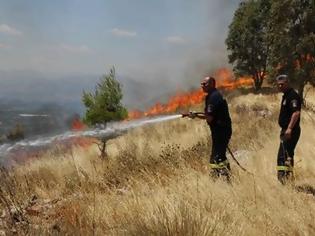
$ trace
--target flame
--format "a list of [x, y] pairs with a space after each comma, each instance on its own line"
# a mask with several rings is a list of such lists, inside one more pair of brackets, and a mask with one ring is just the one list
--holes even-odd
[[[69, 147], [69, 148], [73, 146], [78, 146], [82, 148], [89, 148], [92, 144], [96, 142], [95, 139], [96, 138], [84, 137], [72, 137], [62, 144], [64, 145], [68, 145]], [[79, 116], [78, 116], [74, 118], [71, 125], [71, 130], [74, 131], [82, 131], [87, 129], [87, 126], [81, 121]], [[59, 142], [58, 140], [57, 142]]]
[[143, 112], [139, 110], [135, 110], [128, 112], [128, 119], [138, 119], [142, 117], [143, 116]]
[[221, 68], [214, 73], [214, 78], [216, 78], [217, 88], [220, 88], [226, 90], [233, 90], [240, 87], [247, 86], [251, 86], [253, 83], [253, 81], [251, 77], [241, 77], [236, 80], [234, 79], [234, 75], [229, 69], [225, 68]]
[[200, 89], [195, 91], [189, 92], [179, 92], [174, 96], [171, 97], [168, 102], [164, 105], [157, 103], [153, 106], [147, 111], [143, 113], [145, 117], [146, 116], [151, 116], [159, 114], [168, 113], [174, 112], [181, 108], [183, 108], [201, 103], [205, 95], [203, 91]]
[[313, 55], [308, 54], [306, 55], [301, 55], [301, 60], [299, 60], [297, 59], [294, 63], [295, 68], [297, 69], [301, 69], [301, 61], [305, 63], [305, 62], [309, 63], [313, 63], [315, 62], [315, 58], [313, 57], [311, 56]]
[[81, 131], [86, 129], [87, 127], [77, 116], [72, 122], [71, 126], [71, 130], [74, 131]]
[[[140, 117], [152, 116], [160, 114], [165, 114], [175, 112], [181, 109], [186, 108], [190, 106], [199, 104], [204, 100], [205, 94], [202, 89], [198, 89], [190, 92], [178, 92], [168, 100], [167, 104], [162, 104], [158, 102], [153, 106], [148, 109], [147, 111], [143, 112], [139, 110], [130, 111], [128, 114], [128, 120], [142, 118]], [[221, 68], [214, 73], [214, 77], [216, 78], [216, 87], [221, 89], [228, 90], [232, 90], [244, 86], [249, 86], [253, 84], [253, 81], [251, 77], [242, 77], [235, 80], [234, 74], [230, 70], [226, 68]]]
[[[301, 70], [302, 65], [300, 64], [309, 63], [315, 63], [315, 57], [308, 53], [309, 54], [302, 54], [299, 59], [294, 60], [292, 64], [293, 64], [294, 68], [299, 70], [300, 68]], [[278, 72], [285, 66], [288, 66], [288, 61], [287, 63], [283, 65], [279, 63], [276, 67], [275, 67]]]

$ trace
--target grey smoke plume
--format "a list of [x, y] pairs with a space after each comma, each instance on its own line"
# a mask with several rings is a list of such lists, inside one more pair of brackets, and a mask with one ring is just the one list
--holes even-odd
[[206, 16], [200, 31], [203, 37], [201, 40], [195, 40], [195, 38], [201, 38], [193, 35], [186, 36], [185, 42], [179, 43], [170, 43], [164, 51], [147, 55], [147, 60], [143, 61], [142, 71], [132, 71], [135, 80], [147, 83], [157, 84], [159, 86], [154, 86], [154, 90], [148, 90], [151, 95], [155, 94], [155, 98], [162, 97], [171, 93], [177, 90], [185, 90], [198, 87], [201, 79], [205, 76], [213, 73], [218, 69], [224, 67], [230, 67], [227, 56], [225, 41], [227, 34], [229, 25], [240, 0], [217, 0], [215, 1], [201, 0], [196, 3], [200, 5], [200, 14]]
[[[198, 6], [195, 10], [199, 12], [203, 20], [202, 24], [194, 26], [198, 29], [199, 35], [192, 35], [187, 32], [182, 34], [181, 30], [174, 29], [174, 35], [165, 35], [165, 46], [154, 51], [155, 45], [151, 45], [152, 49], [141, 56], [141, 62], [134, 63], [133, 61], [127, 62], [122, 66], [116, 65], [116, 69], [118, 74], [119, 79], [123, 85], [124, 95], [125, 93], [124, 102], [129, 108], [138, 108], [142, 109], [151, 105], [158, 100], [161, 101], [177, 90], [184, 90], [199, 86], [199, 82], [202, 77], [218, 68], [228, 66], [227, 59], [227, 54], [224, 42], [227, 34], [228, 26], [232, 19], [234, 12], [240, 1], [238, 0], [196, 0], [194, 5]], [[81, 101], [82, 89], [92, 90], [101, 74], [87, 72], [84, 74], [74, 74], [57, 78], [49, 72], [41, 72], [29, 70], [19, 71], [2, 71], [0, 73], [0, 98], [15, 99], [36, 103], [55, 102], [64, 106], [71, 107], [75, 107], [76, 111], [80, 113], [84, 111]], [[29, 14], [35, 13], [28, 4], [22, 3], [25, 8]], [[110, 65], [105, 65], [103, 73], [107, 72]], [[95, 63], [103, 63], [99, 58], [95, 57]], [[12, 4], [12, 15], [14, 15], [14, 8]], [[111, 63], [115, 65], [115, 60], [120, 61], [116, 59]], [[178, 14], [174, 10], [174, 15]], [[194, 18], [190, 20], [194, 23]], [[181, 4], [185, 4], [184, 0]]]

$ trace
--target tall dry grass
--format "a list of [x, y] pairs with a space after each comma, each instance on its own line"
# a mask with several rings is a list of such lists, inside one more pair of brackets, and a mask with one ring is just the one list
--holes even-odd
[[[231, 160], [233, 180], [231, 185], [220, 180], [215, 182], [209, 176], [208, 162], [211, 145], [209, 137], [210, 131], [204, 121], [183, 119], [135, 129], [120, 137], [109, 142], [108, 149], [109, 158], [103, 161], [98, 158], [97, 146], [86, 149], [76, 148], [61, 154], [53, 151], [38, 159], [8, 171], [1, 170], [1, 190], [0, 194], [2, 214], [0, 227], [3, 233], [38, 234], [103, 235], [315, 235], [315, 199], [313, 195], [297, 191], [294, 186], [281, 186], [276, 179], [276, 158], [279, 142], [278, 137], [279, 129], [276, 123], [280, 99], [279, 95], [249, 95], [236, 97], [229, 101], [233, 122], [233, 136], [230, 146], [241, 164], [255, 175], [245, 173]], [[314, 131], [315, 125], [304, 111], [302, 118], [302, 134], [296, 150], [296, 185], [315, 185]], [[309, 101], [314, 101], [315, 95], [309, 95]]]

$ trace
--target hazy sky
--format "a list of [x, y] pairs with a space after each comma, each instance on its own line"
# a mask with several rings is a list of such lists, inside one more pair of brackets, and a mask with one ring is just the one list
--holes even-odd
[[123, 86], [123, 103], [129, 107], [136, 108], [144, 107], [154, 103], [158, 100], [166, 99], [176, 91], [189, 89], [198, 86], [203, 76], [221, 67], [228, 66], [226, 47], [224, 43], [231, 20], [240, 0], [77, 0], [0, 0], [0, 101], [9, 100], [20, 100], [31, 103], [42, 102], [48, 102], [64, 104], [84, 110], [81, 100], [83, 90], [92, 90], [101, 75], [108, 72], [111, 66], [115, 66], [118, 77]]
[[224, 43], [228, 26], [240, 0], [95, 0], [0, 0], [0, 71], [7, 73], [14, 71], [24, 71], [38, 73], [47, 78], [57, 78], [76, 75], [102, 75], [114, 64], [119, 75], [129, 77], [139, 81], [171, 81], [172, 86], [180, 86], [183, 80], [190, 81], [192, 76], [197, 76], [199, 81], [199, 75], [218, 67], [227, 65], [226, 49]]

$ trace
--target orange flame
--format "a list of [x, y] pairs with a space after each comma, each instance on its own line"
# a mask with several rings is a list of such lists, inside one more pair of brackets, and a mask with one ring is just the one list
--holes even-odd
[[223, 68], [218, 70], [214, 73], [214, 77], [216, 78], [217, 87], [226, 90], [232, 90], [240, 87], [247, 86], [251, 86], [253, 83], [253, 81], [251, 77], [244, 77], [238, 78], [236, 81], [234, 78], [234, 74], [229, 70], [225, 68]]
[[143, 112], [139, 110], [135, 110], [128, 112], [128, 119], [138, 119], [142, 117], [143, 116]]
[[86, 129], [87, 128], [85, 124], [77, 117], [72, 121], [71, 128], [71, 130], [76, 131], [81, 131]]
[[300, 62], [300, 60], [297, 59], [294, 63], [294, 64], [296, 68], [297, 69], [301, 69], [301, 62], [302, 61], [305, 62], [309, 63], [313, 63], [315, 62], [315, 58], [313, 57], [309, 54], [305, 55], [303, 55], [301, 56], [301, 60]]
[[176, 95], [171, 97], [168, 102], [164, 105], [158, 103], [147, 110], [149, 111], [144, 112], [142, 116], [152, 116], [154, 115], [173, 112], [181, 108], [183, 108], [201, 103], [205, 95], [201, 89], [195, 91], [183, 93], [178, 92]]
[[[166, 104], [157, 103], [144, 112], [137, 110], [132, 111], [128, 113], [128, 119], [137, 119], [143, 117], [169, 113], [177, 111], [180, 109], [186, 108], [190, 106], [199, 104], [204, 100], [205, 95], [201, 88], [191, 92], [177, 92], [177, 94], [171, 97]], [[244, 86], [249, 86], [253, 84], [253, 81], [251, 77], [246, 77], [238, 78], [236, 81], [232, 72], [229, 69], [223, 68], [218, 70], [213, 74], [216, 79], [216, 86], [221, 89], [228, 90], [232, 90]]]

